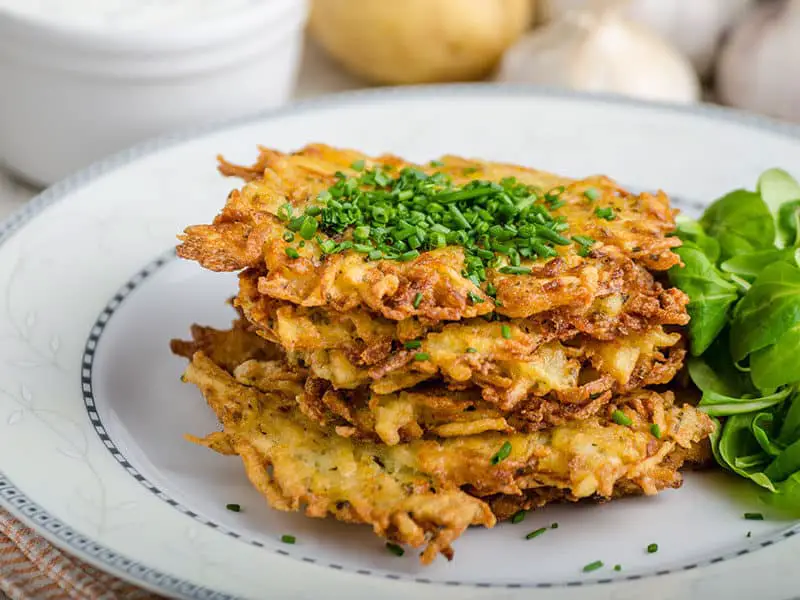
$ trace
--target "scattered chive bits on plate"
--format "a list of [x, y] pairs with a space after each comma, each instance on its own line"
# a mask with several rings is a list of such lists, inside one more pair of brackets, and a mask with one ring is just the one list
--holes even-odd
[[583, 572], [592, 572], [601, 568], [605, 565], [600, 559], [595, 561], [588, 564], [583, 567]]
[[547, 531], [547, 527], [542, 527], [540, 528], [535, 530], [529, 533], [525, 536], [525, 539], [528, 540], [535, 538], [541, 535]]
[[296, 540], [295, 536], [285, 534], [281, 536], [281, 542], [282, 542], [286, 544], [295, 544]]
[[404, 555], [405, 551], [402, 547], [396, 544], [389, 542], [386, 543], [386, 548], [388, 551], [396, 556], [400, 557]]
[[232, 512], [240, 512], [242, 507], [238, 504], [234, 503], [231, 503], [226, 505], [226, 509]]

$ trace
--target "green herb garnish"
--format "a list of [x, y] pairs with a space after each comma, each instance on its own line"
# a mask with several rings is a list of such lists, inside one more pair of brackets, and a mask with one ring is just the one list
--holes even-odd
[[416, 349], [421, 347], [422, 343], [420, 340], [411, 340], [404, 342], [404, 347], [407, 349]]
[[594, 188], [590, 188], [584, 191], [584, 193], [585, 197], [589, 199], [590, 201], [594, 201], [598, 199], [600, 196], [600, 192]]
[[497, 453], [492, 456], [490, 461], [492, 465], [496, 465], [507, 458], [510, 454], [512, 449], [512, 445], [509, 441], [505, 441]]
[[548, 529], [544, 527], [542, 527], [527, 534], [525, 537], [526, 540], [532, 539], [541, 535]]
[[603, 567], [604, 563], [602, 561], [598, 560], [584, 566], [582, 570], [584, 571], [582, 572], [591, 572], [599, 569]]
[[505, 324], [504, 323], [501, 327], [501, 334], [504, 339], [511, 339], [512, 335], [511, 330], [509, 326]]
[[295, 536], [289, 535], [282, 535], [281, 540], [283, 543], [290, 544], [295, 544], [296, 540]]
[[514, 514], [511, 519], [511, 523], [513, 524], [517, 524], [522, 522], [525, 518], [526, 512], [528, 512], [524, 510], [520, 510]]
[[559, 526], [560, 525], [556, 522], [555, 522], [550, 525], [551, 529], [557, 529]]
[[622, 411], [616, 408], [613, 412], [611, 417], [614, 423], [619, 425], [628, 426], [632, 425], [633, 420]]
[[418, 352], [414, 354], [414, 359], [417, 361], [426, 361], [430, 359], [430, 355], [426, 352]]
[[232, 503], [226, 505], [226, 509], [233, 512], [240, 512], [242, 507], [238, 504]]
[[609, 221], [611, 221], [615, 219], [614, 209], [610, 207], [601, 208], [597, 207], [594, 212], [597, 217]]
[[386, 545], [387, 550], [396, 556], [400, 557], [404, 555], [405, 551], [403, 548], [396, 544], [387, 542]]
[[478, 351], [478, 349], [473, 347], [468, 347], [466, 350], [467, 353], [477, 353]]
[[[412, 261], [423, 252], [451, 245], [463, 247], [465, 254], [465, 265], [462, 275], [480, 285], [487, 281], [487, 270], [493, 268], [509, 274], [529, 274], [531, 268], [521, 264], [522, 260], [547, 259], [558, 255], [555, 247], [579, 243], [563, 234], [569, 227], [564, 217], [555, 217], [550, 211], [563, 205], [563, 185], [545, 192], [509, 177], [499, 182], [476, 180], [457, 186], [446, 173], [429, 174], [409, 166], [393, 173], [380, 164], [369, 169], [362, 159], [350, 165], [357, 173], [354, 177], [338, 171], [334, 185], [318, 194], [314, 202], [300, 215], [293, 214], [291, 205], [285, 204], [278, 209], [278, 217], [285, 222], [288, 229], [309, 240], [319, 232], [336, 239], [316, 238], [324, 255], [351, 250], [366, 255], [369, 260]], [[478, 304], [480, 296], [473, 294], [470, 299]], [[352, 241], [347, 236], [347, 230], [352, 230]], [[441, 165], [436, 161], [431, 161], [432, 166]]]
[[286, 247], [285, 252], [288, 257], [294, 259], [296, 259], [300, 256], [298, 252], [295, 248], [291, 247]]
[[762, 513], [744, 513], [744, 518], [747, 520], [764, 520], [764, 517]]
[[417, 292], [413, 300], [412, 304], [415, 309], [419, 308], [420, 305], [423, 298], [423, 297], [422, 293], [418, 292]]
[[658, 439], [661, 439], [661, 430], [659, 425], [654, 423], [650, 425], [650, 431], [653, 436]]
[[659, 547], [657, 543], [652, 543], [647, 546], [647, 553], [655, 553], [657, 552]]
[[613, 570], [618, 572], [622, 570], [622, 566], [620, 564], [616, 564], [615, 566], [614, 564]]

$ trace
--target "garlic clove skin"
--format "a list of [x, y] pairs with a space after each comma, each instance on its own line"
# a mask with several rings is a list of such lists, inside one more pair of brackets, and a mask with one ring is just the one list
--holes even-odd
[[681, 103], [693, 103], [700, 97], [700, 83], [689, 61], [647, 28], [622, 17], [617, 10], [606, 8], [569, 11], [542, 27], [524, 36], [505, 54], [496, 77], [497, 81], [539, 84], [591, 92], [614, 93], [643, 99]]
[[632, 0], [627, 14], [633, 19], [651, 27], [689, 58], [697, 71], [703, 76], [709, 75], [713, 69], [722, 37], [742, 16], [754, 1], [748, 0]]
[[777, 118], [800, 122], [800, 80], [797, 76], [800, 72], [800, 0], [783, 0], [754, 7], [733, 31], [723, 47], [716, 71], [716, 91], [718, 100], [726, 104]]
[[[689, 58], [697, 71], [704, 77], [712, 72], [722, 37], [742, 16], [755, 0], [628, 0], [625, 14], [630, 18], [651, 28]], [[597, 0], [540, 0], [540, 12], [544, 19], [554, 19], [570, 10], [589, 7]]]

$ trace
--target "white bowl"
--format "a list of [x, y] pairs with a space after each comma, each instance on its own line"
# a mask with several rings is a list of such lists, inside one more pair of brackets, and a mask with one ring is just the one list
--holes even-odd
[[108, 154], [154, 136], [215, 121], [245, 115], [286, 102], [296, 80], [308, 0], [262, 0], [214, 18], [141, 29], [102, 28], [33, 18], [0, 8], [0, 163], [31, 181], [47, 185]]

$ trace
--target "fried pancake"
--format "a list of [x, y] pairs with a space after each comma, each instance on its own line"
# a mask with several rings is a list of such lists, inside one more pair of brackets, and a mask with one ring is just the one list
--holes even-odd
[[[277, 388], [295, 396], [303, 413], [320, 425], [330, 425], [341, 435], [381, 441], [391, 445], [421, 437], [425, 433], [447, 437], [492, 431], [532, 431], [597, 414], [607, 406], [614, 393], [618, 404], [653, 392], [637, 391], [642, 383], [663, 383], [669, 381], [680, 364], [684, 352], [682, 348], [670, 348], [667, 358], [655, 347], [659, 340], [668, 345], [680, 339], [679, 335], [655, 331], [614, 342], [585, 341], [584, 347], [560, 347], [576, 356], [582, 352], [590, 367], [583, 369], [573, 357], [565, 361], [556, 358], [550, 343], [541, 345], [542, 351], [526, 354], [521, 351], [505, 354], [502, 348], [486, 347], [494, 342], [503, 346], [509, 343], [499, 332], [497, 323], [478, 322], [475, 330], [463, 328], [479, 352], [470, 353], [440, 351], [440, 334], [447, 340], [447, 327], [420, 349], [431, 352], [431, 361], [451, 370], [476, 368], [483, 356], [497, 366], [494, 377], [489, 369], [475, 370], [480, 374], [457, 383], [436, 377], [420, 384], [418, 374], [401, 372], [390, 380], [395, 384], [406, 381], [414, 387], [380, 391], [387, 382], [381, 379], [373, 386], [358, 385], [362, 380], [347, 378], [356, 369], [343, 357], [318, 366], [312, 358], [305, 367], [278, 351], [278, 347], [260, 337], [240, 317], [228, 332], [195, 325], [191, 328], [195, 342], [172, 341], [173, 352], [189, 359], [197, 349], [213, 354], [212, 358], [242, 383], [269, 393]], [[546, 381], [557, 383], [573, 376], [573, 388], [560, 390], [548, 397], [535, 394]], [[493, 330], [490, 339], [483, 339], [481, 329]], [[595, 378], [578, 386], [581, 374]], [[459, 357], [466, 357], [478, 363], [459, 364]], [[509, 368], [505, 379], [499, 376], [499, 367]], [[334, 386], [337, 377], [345, 379], [346, 386]], [[514, 397], [513, 403], [500, 401]], [[417, 361], [397, 363], [416, 365]]]
[[[465, 265], [463, 248], [454, 245], [426, 252], [411, 261], [371, 260], [353, 251], [324, 255], [316, 241], [297, 249], [297, 259], [286, 256], [285, 225], [278, 217], [279, 208], [289, 202], [296, 215], [315, 203], [317, 194], [337, 182], [336, 173], [354, 174], [347, 161], [364, 160], [368, 167], [376, 165], [412, 166], [431, 174], [434, 168], [403, 162], [395, 157], [370, 158], [355, 152], [314, 144], [290, 155], [263, 148], [259, 160], [253, 167], [238, 167], [222, 162], [221, 172], [246, 178], [246, 184], [230, 194], [226, 206], [211, 224], [188, 227], [182, 236], [177, 254], [218, 272], [253, 268], [261, 272], [257, 288], [262, 295], [309, 307], [326, 306], [341, 312], [363, 308], [393, 321], [416, 317], [432, 321], [467, 319], [494, 312], [517, 319], [551, 312], [589, 319], [595, 313], [596, 301], [616, 294], [617, 305], [635, 295], [634, 302], [657, 301], [663, 289], [651, 293], [639, 283], [648, 270], [665, 270], [679, 263], [679, 257], [670, 250], [681, 242], [668, 234], [674, 229], [674, 214], [664, 193], [633, 195], [603, 176], [574, 181], [543, 172], [499, 164], [445, 157], [439, 170], [452, 175], [455, 185], [475, 179], [497, 180], [513, 174], [519, 181], [548, 190], [554, 185], [563, 185], [562, 206], [553, 210], [553, 216], [566, 218], [569, 235], [585, 235], [598, 241], [589, 253], [581, 253], [575, 244], [558, 247], [558, 256], [547, 261], [524, 259], [521, 264], [531, 269], [530, 275], [503, 274], [497, 269], [487, 269], [488, 281], [497, 289], [494, 299], [464, 276]], [[596, 207], [613, 208], [616, 216], [611, 222], [595, 216]], [[598, 196], [593, 200], [584, 193], [591, 188]], [[670, 290], [674, 302], [682, 293]]]
[[[491, 433], [443, 439], [428, 439], [392, 446], [363, 442], [343, 437], [303, 416], [292, 396], [279, 392], [264, 393], [239, 381], [202, 351], [196, 351], [182, 378], [198, 386], [224, 428], [203, 438], [188, 436], [190, 440], [224, 454], [241, 456], [248, 477], [273, 508], [288, 511], [304, 510], [309, 517], [332, 516], [346, 522], [370, 524], [379, 536], [414, 547], [426, 546], [420, 558], [427, 565], [440, 553], [452, 559], [452, 542], [470, 525], [494, 526], [495, 518], [488, 504], [480, 497], [529, 496], [532, 490], [557, 490], [566, 499], [601, 497], [633, 492], [651, 494], [681, 484], [674, 455], [702, 441], [714, 428], [709, 417], [689, 406], [675, 407], [671, 393], [610, 409], [624, 411], [631, 425], [619, 425], [603, 415], [528, 434]], [[651, 435], [650, 423], [661, 426], [661, 437]], [[500, 459], [499, 450], [510, 445], [506, 458]]]
[[310, 309], [260, 298], [253, 290], [254, 278], [242, 275], [240, 293], [235, 302], [260, 335], [284, 348], [291, 359], [308, 366], [315, 377], [330, 381], [338, 389], [354, 389], [367, 385], [377, 394], [388, 394], [434, 379], [441, 379], [452, 389], [475, 384], [483, 389], [484, 399], [509, 412], [532, 396], [551, 396], [562, 402], [583, 403], [603, 392], [624, 393], [644, 386], [668, 383], [682, 366], [685, 353], [680, 333], [667, 333], [661, 325], [636, 330], [608, 341], [598, 340], [568, 327], [552, 327], [550, 323], [529, 319], [516, 319], [502, 322], [473, 319], [446, 324], [440, 323], [425, 325], [414, 319], [397, 322], [373, 316], [363, 311], [339, 312], [323, 309]]

